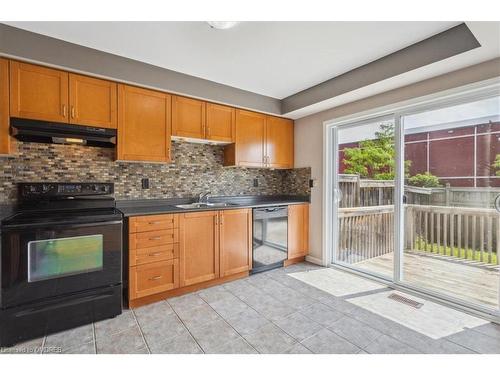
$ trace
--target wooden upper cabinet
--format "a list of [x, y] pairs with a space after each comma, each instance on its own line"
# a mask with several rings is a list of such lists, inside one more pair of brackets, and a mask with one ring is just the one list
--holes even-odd
[[8, 60], [0, 58], [0, 154], [9, 154], [11, 151], [11, 138], [9, 134], [9, 69]]
[[289, 205], [288, 210], [288, 259], [291, 259], [307, 255], [309, 251], [309, 204], [298, 204], [294, 205]]
[[10, 61], [10, 116], [13, 117], [60, 122], [68, 122], [69, 117], [68, 98], [68, 81], [69, 73], [57, 70], [14, 61]]
[[117, 84], [113, 82], [74, 74], [69, 75], [70, 110], [69, 115], [70, 123], [74, 124], [110, 128], [117, 128]]
[[215, 141], [231, 143], [235, 141], [235, 109], [230, 107], [210, 103], [206, 103], [206, 139]]
[[117, 156], [119, 160], [162, 162], [170, 162], [171, 122], [171, 96], [160, 92], [124, 85], [118, 85], [118, 141]]
[[293, 168], [294, 162], [294, 124], [292, 120], [269, 116], [267, 117], [266, 132], [266, 163], [268, 167], [275, 168]]
[[187, 213], [180, 215], [179, 220], [180, 264], [180, 285], [181, 287], [195, 284], [219, 278], [219, 240], [218, 211], [206, 211], [200, 212]]
[[198, 100], [177, 96], [173, 96], [172, 101], [172, 135], [175, 136], [191, 138], [205, 138], [206, 108], [206, 103]]
[[220, 211], [220, 278], [241, 272], [250, 271], [252, 263], [252, 209], [236, 209], [234, 210], [226, 210]]
[[251, 167], [264, 167], [264, 146], [265, 136], [266, 116], [258, 113], [242, 110], [236, 110], [236, 136], [235, 143], [230, 145], [225, 148], [224, 165], [233, 165]]

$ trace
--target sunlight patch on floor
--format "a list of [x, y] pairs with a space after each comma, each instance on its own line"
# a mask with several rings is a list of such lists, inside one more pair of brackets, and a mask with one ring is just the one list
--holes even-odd
[[344, 272], [330, 268], [325, 268], [316, 270], [303, 272], [292, 273], [288, 275], [317, 288], [333, 295], [339, 297], [376, 290], [383, 287], [381, 284], [373, 282], [367, 279], [363, 278]]
[[[489, 322], [484, 320], [441, 305], [436, 303], [397, 291], [387, 291], [348, 299], [349, 302], [407, 327], [434, 339], [438, 339], [444, 337], [457, 333], [467, 328], [472, 328]], [[418, 309], [390, 299], [388, 297], [392, 292], [418, 302], [423, 303], [422, 307]]]

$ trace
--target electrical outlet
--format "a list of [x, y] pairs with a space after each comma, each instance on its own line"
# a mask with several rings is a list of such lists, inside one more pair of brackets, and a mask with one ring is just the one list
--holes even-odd
[[149, 178], [143, 178], [142, 177], [141, 182], [142, 189], [149, 189], [150, 185], [149, 180]]
[[254, 179], [253, 180], [253, 187], [258, 187], [259, 185], [258, 179], [256, 178]]

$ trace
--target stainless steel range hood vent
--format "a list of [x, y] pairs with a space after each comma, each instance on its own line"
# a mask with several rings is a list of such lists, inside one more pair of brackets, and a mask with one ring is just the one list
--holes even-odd
[[19, 140], [26, 142], [69, 144], [77, 144], [98, 147], [114, 147], [116, 144], [116, 129], [111, 129], [65, 124], [35, 120], [31, 120], [15, 118], [10, 118], [10, 131], [12, 136]]

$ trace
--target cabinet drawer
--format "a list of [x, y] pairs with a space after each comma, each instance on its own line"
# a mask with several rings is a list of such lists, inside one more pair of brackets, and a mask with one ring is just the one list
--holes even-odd
[[152, 231], [149, 232], [133, 233], [129, 235], [129, 249], [140, 249], [144, 248], [170, 244], [178, 242], [178, 229], [170, 229], [166, 230]]
[[155, 215], [145, 216], [133, 217], [129, 219], [129, 233], [141, 232], [161, 230], [171, 229], [178, 228], [178, 214], [168, 214], [166, 215]]
[[163, 261], [173, 259], [179, 257], [179, 245], [177, 242], [176, 244], [172, 244], [136, 249], [130, 250], [129, 261], [129, 265], [132, 266], [146, 264], [158, 261]]
[[172, 260], [156, 262], [148, 264], [135, 266], [130, 268], [130, 278], [129, 295], [130, 299], [135, 299], [173, 289], [177, 288], [179, 285], [179, 259], [172, 259]]

